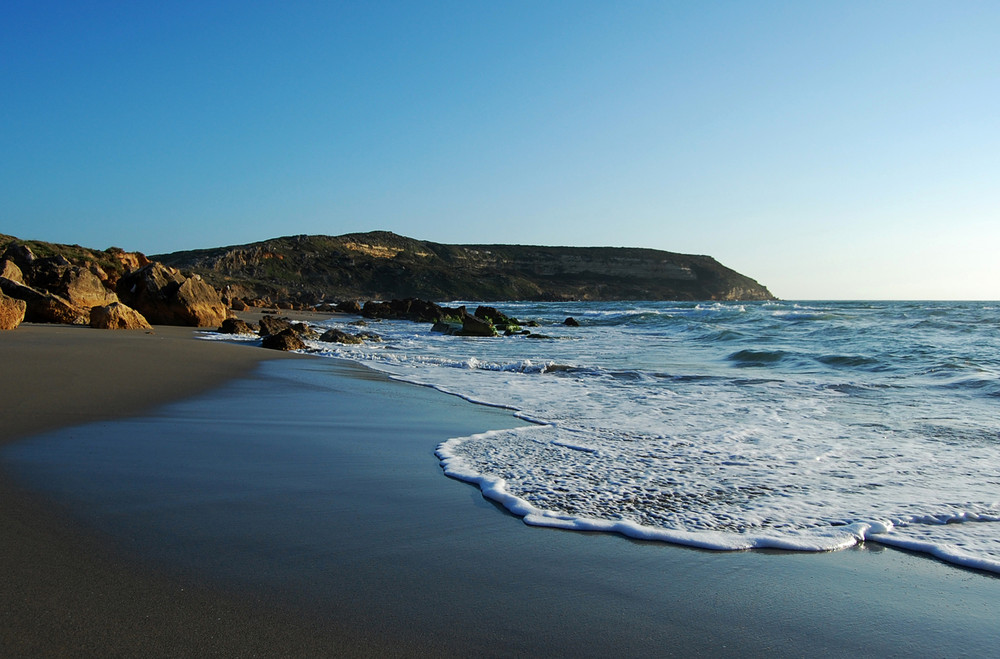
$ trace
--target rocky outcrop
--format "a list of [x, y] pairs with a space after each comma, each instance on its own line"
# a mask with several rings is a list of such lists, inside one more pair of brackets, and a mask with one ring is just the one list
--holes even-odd
[[262, 341], [262, 347], [271, 349], [287, 351], [302, 350], [306, 349], [306, 346], [298, 333], [289, 328], [276, 334], [265, 336]]
[[25, 321], [37, 323], [78, 324], [88, 324], [90, 309], [83, 309], [72, 304], [67, 299], [0, 277], [0, 290], [9, 297], [23, 301], [26, 305]]
[[460, 320], [466, 313], [465, 307], [451, 308], [440, 306], [432, 302], [416, 298], [409, 298], [405, 299], [394, 299], [390, 301], [370, 301], [365, 303], [361, 310], [361, 315], [367, 318], [378, 319], [386, 319], [407, 320], [432, 323], [453, 320]]
[[24, 321], [26, 309], [26, 304], [24, 301], [8, 297], [0, 292], [0, 330], [11, 330], [15, 329]]
[[193, 326], [198, 327], [217, 327], [227, 318], [229, 313], [217, 291], [198, 276], [186, 277], [176, 270], [155, 262], [123, 277], [118, 283], [118, 295], [130, 306], [137, 310], [153, 324]]
[[99, 329], [148, 330], [152, 328], [145, 318], [137, 311], [119, 302], [115, 302], [105, 306], [96, 306], [91, 309], [89, 323], [91, 327]]
[[[35, 259], [30, 271], [30, 280], [32, 287], [42, 290], [66, 300], [70, 305], [88, 313], [92, 307], [108, 305], [118, 301], [116, 294], [106, 288], [101, 278], [88, 268], [74, 265], [61, 256]], [[104, 271], [96, 267], [100, 273]]]

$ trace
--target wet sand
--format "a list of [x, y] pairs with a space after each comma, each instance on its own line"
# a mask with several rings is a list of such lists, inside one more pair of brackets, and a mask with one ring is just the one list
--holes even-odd
[[[0, 336], [0, 358], [26, 372], [30, 386], [3, 383], [4, 417], [18, 420], [0, 436], [5, 443], [39, 430], [55, 431], [8, 445], [3, 463], [0, 561], [12, 577], [0, 587], [5, 616], [0, 646], [3, 655], [286, 656], [368, 655], [627, 656], [988, 655], [999, 641], [1000, 579], [875, 545], [823, 555], [768, 552], [714, 553], [608, 536], [531, 528], [484, 500], [474, 487], [443, 477], [432, 453], [437, 443], [452, 436], [518, 423], [507, 414], [402, 383], [333, 360], [296, 358], [243, 346], [193, 341], [190, 330], [157, 328], [155, 336], [28, 325]], [[110, 384], [77, 386], [97, 364]]]

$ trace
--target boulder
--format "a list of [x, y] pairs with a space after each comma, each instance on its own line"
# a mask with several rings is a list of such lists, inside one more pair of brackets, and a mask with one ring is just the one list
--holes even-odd
[[152, 329], [150, 325], [140, 313], [128, 306], [118, 302], [107, 305], [93, 307], [90, 312], [90, 326], [99, 329], [122, 329], [129, 330], [142, 329], [147, 330]]
[[515, 318], [507, 316], [493, 307], [485, 306], [479, 306], [474, 313], [476, 317], [490, 322], [496, 329], [512, 333], [520, 330], [519, 321]]
[[252, 326], [243, 320], [236, 318], [226, 318], [217, 331], [224, 334], [255, 335], [258, 331]]
[[18, 327], [25, 317], [27, 304], [22, 300], [12, 298], [0, 293], [0, 330], [12, 330]]
[[320, 336], [319, 340], [325, 342], [335, 342], [345, 344], [359, 344], [363, 343], [363, 339], [359, 336], [347, 333], [337, 329], [330, 329]]
[[302, 350], [306, 348], [304, 343], [299, 334], [290, 328], [288, 328], [276, 334], [265, 336], [262, 341], [262, 347], [271, 349], [287, 351]]
[[36, 259], [32, 265], [29, 277], [32, 287], [65, 299], [73, 306], [86, 311], [96, 306], [104, 306], [119, 301], [117, 295], [106, 288], [102, 279], [88, 268], [73, 265], [61, 256]]
[[27, 245], [15, 245], [8, 246], [3, 255], [4, 259], [12, 261], [22, 272], [31, 267], [36, 258], [32, 251]]
[[217, 291], [198, 276], [187, 278], [175, 269], [154, 262], [121, 278], [118, 283], [118, 294], [124, 302], [138, 311], [154, 324], [193, 326], [200, 327], [218, 327], [228, 316], [228, 311]]
[[497, 332], [493, 325], [488, 321], [469, 314], [465, 314], [462, 319], [462, 329], [455, 335], [462, 336], [489, 337], [497, 336]]
[[63, 298], [10, 280], [6, 278], [0, 278], [0, 291], [9, 297], [17, 299], [26, 303], [25, 319], [27, 322], [69, 324], [89, 324], [89, 309], [80, 309]]
[[17, 283], [25, 284], [23, 274], [19, 267], [12, 261], [8, 259], [0, 260], [0, 277], [5, 278]]
[[291, 322], [286, 318], [279, 318], [268, 315], [261, 316], [259, 334], [262, 336], [274, 335], [292, 327]]
[[344, 313], [361, 314], [362, 308], [358, 301], [341, 301], [335, 305], [334, 310]]
[[580, 325], [578, 321], [571, 317], [565, 319], [563, 325], [571, 327], [579, 327]]

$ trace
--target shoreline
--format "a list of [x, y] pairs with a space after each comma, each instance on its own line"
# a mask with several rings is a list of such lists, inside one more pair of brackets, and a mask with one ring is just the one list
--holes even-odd
[[[533, 528], [482, 498], [479, 488], [444, 477], [433, 454], [437, 442], [411, 447], [394, 467], [375, 450], [407, 433], [428, 424], [422, 443], [440, 431], [441, 415], [468, 415], [467, 425], [483, 423], [478, 406], [428, 388], [351, 373], [316, 359], [195, 338], [191, 328], [155, 328], [155, 335], [45, 326], [26, 326], [0, 336], [0, 356], [25, 370], [30, 386], [7, 381], [0, 395], [65, 397], [66, 406], [54, 415], [52, 398], [27, 401], [18, 426], [50, 431], [63, 424], [62, 436], [101, 438], [104, 423], [80, 428], [79, 423], [114, 420], [118, 427], [154, 430], [168, 422], [217, 418], [219, 430], [233, 425], [268, 446], [263, 419], [294, 429], [308, 419], [301, 441], [318, 441], [339, 422], [370, 443], [335, 442], [335, 449], [371, 471], [350, 495], [323, 499], [345, 502], [323, 512], [324, 525], [341, 526], [332, 537], [356, 537], [356, 545], [319, 544], [307, 551], [325, 561], [319, 575], [279, 559], [264, 563], [274, 574], [245, 578], [238, 570], [217, 581], [203, 578], [215, 563], [245, 559], [222, 542], [189, 565], [171, 568], [115, 545], [116, 535], [96, 529], [72, 515], [60, 497], [28, 493], [1, 471], [0, 558], [10, 577], [0, 588], [7, 616], [0, 640], [4, 654], [31, 656], [128, 654], [190, 656], [209, 654], [307, 656], [451, 654], [598, 654], [615, 649], [625, 654], [741, 655], [848, 654], [883, 651], [922, 655], [971, 652], [1000, 640], [994, 629], [996, 579], [874, 545], [820, 555], [777, 552], [709, 552], [600, 534]], [[393, 406], [361, 424], [329, 409], [320, 420], [306, 414], [320, 403], [353, 407], [356, 395]], [[262, 393], [273, 391], [272, 375], [290, 384], [290, 399], [312, 400], [295, 413], [280, 406], [254, 417]], [[400, 500], [354, 502], [375, 483], [414, 499], [408, 512], [396, 512]], [[340, 459], [324, 464], [320, 486], [352, 477], [356, 469], [337, 471]], [[152, 367], [162, 362], [151, 382], [133, 382], [137, 365]], [[80, 387], [93, 367], [112, 385]], [[232, 404], [243, 405], [233, 418], [214, 412]], [[146, 418], [152, 409], [165, 410], [166, 418]], [[0, 440], [7, 445], [16, 438], [5, 428]]]

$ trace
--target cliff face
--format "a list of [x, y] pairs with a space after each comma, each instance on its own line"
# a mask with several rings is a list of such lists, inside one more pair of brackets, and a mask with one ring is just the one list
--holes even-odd
[[405, 238], [385, 231], [337, 236], [293, 236], [247, 245], [151, 256], [165, 264], [200, 274], [210, 283], [234, 296], [287, 298], [310, 302], [325, 299], [369, 298], [380, 299], [415, 297], [438, 300], [601, 300], [624, 299], [671, 300], [761, 300], [774, 299], [766, 288], [709, 257], [635, 248], [585, 248], [506, 245], [447, 245]]

